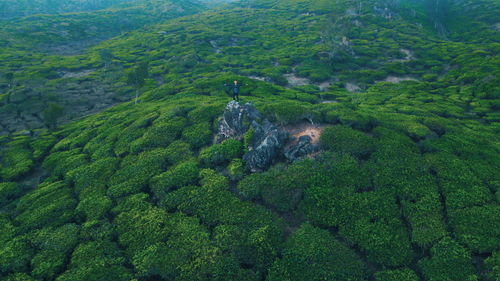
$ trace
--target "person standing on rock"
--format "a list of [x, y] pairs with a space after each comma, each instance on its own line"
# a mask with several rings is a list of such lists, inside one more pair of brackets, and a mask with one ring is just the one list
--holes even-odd
[[242, 85], [237, 82], [239, 81], [236, 80], [232, 83], [234, 84], [224, 84], [224, 86], [229, 87], [230, 87], [232, 92], [233, 98], [233, 100], [237, 100], [235, 101], [239, 102], [239, 94], [240, 88]]

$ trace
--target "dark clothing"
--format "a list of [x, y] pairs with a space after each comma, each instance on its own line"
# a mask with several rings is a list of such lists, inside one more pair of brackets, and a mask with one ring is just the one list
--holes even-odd
[[239, 101], [239, 93], [241, 85], [239, 84], [224, 84], [225, 86], [230, 87], [231, 87], [232, 97], [233, 95], [233, 100]]

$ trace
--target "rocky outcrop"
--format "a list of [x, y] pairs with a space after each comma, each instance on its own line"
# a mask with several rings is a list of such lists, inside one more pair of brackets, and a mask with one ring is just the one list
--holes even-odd
[[248, 148], [248, 152], [244, 155], [243, 159], [249, 169], [253, 172], [261, 171], [267, 169], [281, 154], [283, 148], [288, 138], [288, 133], [281, 128], [271, 123], [266, 118], [262, 125], [254, 121], [251, 125], [254, 131], [251, 141]]
[[272, 123], [268, 119], [263, 119], [260, 113], [249, 103], [242, 105], [235, 101], [231, 101], [226, 107], [223, 116], [219, 122], [218, 132], [216, 136], [216, 142], [219, 143], [227, 139], [246, 140], [248, 147], [248, 151], [244, 154], [243, 160], [246, 164], [247, 169], [253, 172], [263, 171], [270, 167], [274, 162], [286, 159], [291, 162], [303, 159], [319, 151], [321, 146], [318, 143], [318, 139], [321, 132], [321, 127], [315, 126], [295, 126], [293, 129], [289, 128], [286, 129]]
[[242, 157], [248, 169], [253, 172], [261, 171], [267, 169], [276, 159], [280, 158], [282, 151], [288, 137], [287, 132], [281, 128], [273, 124], [266, 119], [261, 121], [261, 114], [255, 109], [251, 103], [247, 103], [242, 105], [235, 101], [231, 101], [227, 106], [224, 112], [223, 117], [219, 123], [219, 129], [216, 138], [216, 142], [219, 143], [229, 138], [241, 140], [247, 131], [252, 128], [253, 132], [248, 147], [248, 152]]
[[229, 138], [241, 140], [253, 122], [261, 118], [260, 113], [255, 109], [251, 103], [247, 103], [243, 106], [235, 101], [231, 101], [227, 105], [222, 118], [219, 123], [218, 133], [216, 137], [216, 142], [219, 143]]
[[319, 144], [312, 143], [312, 138], [308, 135], [304, 135], [299, 137], [297, 142], [291, 145], [285, 150], [284, 154], [286, 158], [290, 161], [295, 161], [300, 160], [314, 153], [319, 152], [320, 148]]

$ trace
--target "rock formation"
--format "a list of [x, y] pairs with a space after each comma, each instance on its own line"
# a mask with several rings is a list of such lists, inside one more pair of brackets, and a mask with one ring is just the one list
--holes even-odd
[[[232, 139], [243, 140], [247, 132], [251, 129], [251, 136], [247, 136], [248, 151], [244, 154], [243, 159], [247, 167], [250, 171], [255, 172], [266, 170], [274, 162], [284, 158], [283, 156], [290, 161], [294, 161], [302, 159], [313, 153], [318, 152], [320, 148], [318, 144], [308, 135], [304, 135], [297, 138], [289, 139], [289, 132], [283, 128], [272, 123], [268, 119], [263, 119], [260, 113], [249, 103], [242, 105], [235, 101], [231, 101], [227, 106], [219, 123], [218, 132], [216, 136], [216, 142], [219, 143], [227, 139]], [[287, 144], [289, 145], [284, 149]]]
[[302, 159], [313, 153], [318, 152], [320, 148], [319, 144], [314, 144], [313, 145], [311, 136], [307, 135], [304, 135], [299, 137], [297, 143], [291, 145], [286, 149], [285, 150], [284, 154], [286, 158], [290, 161], [294, 161]]
[[216, 142], [219, 143], [229, 138], [241, 140], [246, 132], [251, 128], [253, 129], [253, 134], [250, 140], [248, 151], [243, 157], [248, 169], [253, 172], [261, 171], [267, 169], [280, 155], [287, 139], [288, 135], [283, 129], [273, 124], [266, 119], [261, 121], [261, 114], [255, 109], [251, 103], [247, 103], [242, 105], [235, 101], [231, 101], [227, 106], [224, 112], [223, 117], [219, 123], [219, 129], [216, 138]]

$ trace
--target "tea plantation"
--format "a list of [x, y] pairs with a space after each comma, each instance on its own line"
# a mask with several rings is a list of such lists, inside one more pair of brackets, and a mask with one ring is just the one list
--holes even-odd
[[[161, 280], [310, 281], [314, 280], [437, 281], [500, 281], [500, 40], [499, 25], [500, 3], [495, 0], [434, 1], [406, 0], [249, 0], [208, 7], [195, 1], [144, 1], [121, 3], [89, 10], [27, 16], [14, 13], [0, 22], [0, 252], [0, 280], [83, 280]], [[251, 102], [263, 117], [277, 126], [292, 130], [309, 123], [321, 127], [320, 152], [294, 162], [278, 157], [269, 169], [255, 173], [248, 170], [242, 157], [248, 150], [251, 130], [243, 138], [214, 142], [222, 115], [232, 96], [224, 84], [239, 80], [241, 104]]]

